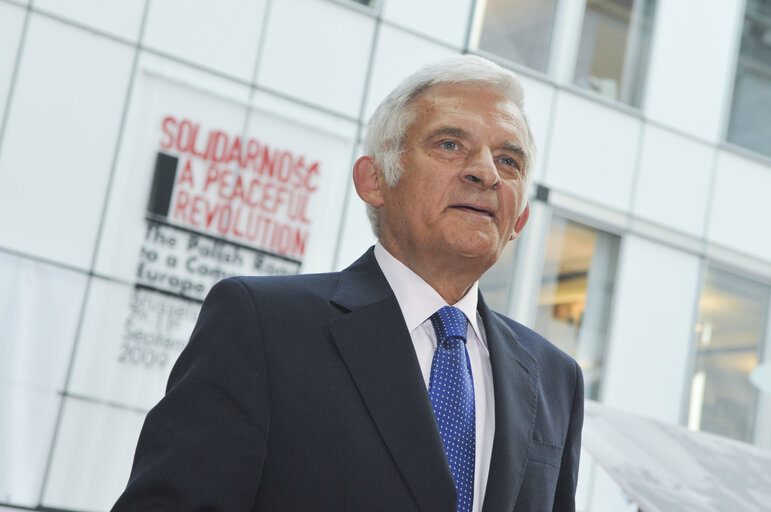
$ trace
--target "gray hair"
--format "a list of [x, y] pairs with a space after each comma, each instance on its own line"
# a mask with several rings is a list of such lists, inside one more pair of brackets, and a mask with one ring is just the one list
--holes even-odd
[[[446, 83], [483, 85], [496, 89], [502, 96], [514, 102], [522, 114], [525, 126], [523, 149], [525, 156], [525, 177], [529, 181], [535, 153], [535, 147], [530, 127], [524, 112], [524, 92], [519, 78], [512, 72], [484, 58], [473, 55], [457, 55], [424, 67], [404, 80], [383, 100], [369, 120], [363, 143], [363, 153], [372, 157], [383, 172], [387, 187], [396, 185], [403, 171], [400, 160], [403, 153], [404, 138], [415, 117], [415, 112], [410, 108], [413, 101], [418, 95], [433, 86]], [[367, 214], [375, 236], [379, 237], [379, 221], [376, 208], [367, 204]], [[522, 187], [525, 195], [527, 187]]]

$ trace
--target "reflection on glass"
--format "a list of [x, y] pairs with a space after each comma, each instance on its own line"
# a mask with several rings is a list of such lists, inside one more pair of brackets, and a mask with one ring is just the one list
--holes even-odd
[[508, 312], [508, 302], [514, 269], [515, 248], [519, 246], [515, 243], [508, 243], [504, 249], [496, 263], [480, 278], [479, 286], [483, 293], [485, 301], [490, 308], [496, 311], [504, 313]]
[[543, 72], [546, 68], [557, 0], [479, 0], [477, 4], [475, 23], [469, 46], [476, 49], [480, 49]]
[[688, 425], [691, 429], [708, 431], [745, 441], [752, 441], [756, 395], [756, 391], [749, 380], [749, 373], [757, 366], [759, 349], [764, 336], [769, 297], [769, 287], [714, 268], [708, 268], [699, 306], [699, 321], [695, 328], [696, 357], [691, 389]]
[[771, 125], [768, 121], [771, 117], [771, 0], [748, 0], [747, 5], [735, 82], [733, 103], [727, 138], [731, 142], [760, 153], [771, 156]]
[[598, 397], [607, 337], [607, 330], [618, 255], [619, 237], [578, 223], [555, 216], [552, 220], [545, 251], [545, 260], [535, 325], [536, 330], [578, 360], [584, 372], [586, 397], [594, 399]]
[[577, 85], [594, 91], [611, 99], [639, 107], [641, 102], [642, 90], [649, 52], [651, 27], [655, 9], [655, 0], [587, 0], [575, 72], [574, 81]]

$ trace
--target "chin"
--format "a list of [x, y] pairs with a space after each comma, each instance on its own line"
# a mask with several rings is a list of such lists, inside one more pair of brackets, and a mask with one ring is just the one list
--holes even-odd
[[447, 252], [466, 259], [482, 261], [490, 260], [495, 261], [505, 245], [497, 232], [492, 233], [488, 230], [483, 231], [479, 230], [463, 230], [456, 227], [448, 233], [446, 230], [442, 230], [442, 237]]
[[490, 265], [492, 265], [496, 260], [501, 251], [497, 244], [483, 243], [479, 243], [481, 241], [476, 241], [477, 243], [467, 243], [455, 244], [451, 251], [460, 256], [470, 260], [486, 261], [491, 260]]

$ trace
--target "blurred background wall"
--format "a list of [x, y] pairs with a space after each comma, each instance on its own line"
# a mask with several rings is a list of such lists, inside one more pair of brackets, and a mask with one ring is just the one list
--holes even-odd
[[[771, 272], [771, 0], [228, 0], [187, 2], [182, 0], [0, 0], [0, 510], [107, 510], [125, 485], [143, 415], [162, 395], [169, 369], [187, 340], [206, 290], [222, 276], [327, 271], [344, 268], [374, 241], [349, 176], [367, 118], [388, 91], [418, 66], [457, 53], [481, 54], [519, 73], [525, 85], [527, 110], [539, 150], [530, 197], [532, 215], [524, 235], [481, 281], [490, 305], [539, 330], [583, 364], [588, 397], [633, 413], [771, 447], [771, 398], [753, 387], [747, 376], [768, 358]], [[591, 458], [583, 455], [578, 509], [598, 512], [634, 510]]]

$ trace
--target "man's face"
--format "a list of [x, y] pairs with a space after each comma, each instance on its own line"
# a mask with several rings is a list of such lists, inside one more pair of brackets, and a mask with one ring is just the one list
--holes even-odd
[[480, 275], [496, 261], [507, 242], [516, 237], [515, 225], [523, 208], [525, 156], [523, 152], [525, 133], [525, 122], [517, 106], [491, 88], [472, 84], [440, 84], [421, 93], [411, 104], [416, 117], [406, 134], [401, 161], [403, 172], [397, 185], [383, 189], [383, 205], [380, 210], [381, 240], [391, 253], [413, 269], [431, 265], [475, 263], [480, 265]]

